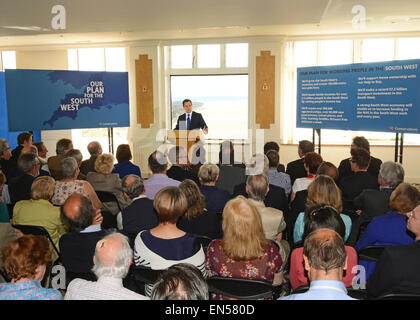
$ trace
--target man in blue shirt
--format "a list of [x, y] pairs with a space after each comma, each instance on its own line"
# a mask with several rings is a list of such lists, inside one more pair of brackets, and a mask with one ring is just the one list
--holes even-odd
[[279, 300], [354, 300], [347, 295], [347, 291], [343, 282], [342, 283], [343, 272], [347, 267], [347, 257], [343, 240], [337, 232], [329, 229], [318, 229], [307, 236], [304, 243], [304, 253], [303, 253], [305, 268], [311, 281], [309, 290], [304, 293], [292, 295], [280, 298]]

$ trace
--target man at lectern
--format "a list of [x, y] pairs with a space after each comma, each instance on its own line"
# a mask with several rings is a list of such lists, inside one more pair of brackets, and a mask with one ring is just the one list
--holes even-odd
[[176, 126], [174, 130], [191, 130], [202, 129], [205, 134], [209, 133], [208, 132], [208, 128], [201, 114], [196, 112], [192, 111], [192, 101], [186, 98], [183, 102], [183, 107], [186, 112], [178, 117]]

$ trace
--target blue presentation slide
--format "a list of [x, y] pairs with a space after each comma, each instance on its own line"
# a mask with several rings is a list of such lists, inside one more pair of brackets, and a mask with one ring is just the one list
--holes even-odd
[[371, 63], [297, 68], [297, 127], [305, 128], [355, 130], [406, 133], [419, 133], [420, 127], [420, 59]]
[[7, 107], [9, 130], [13, 131], [26, 130], [48, 130], [107, 127], [129, 127], [129, 107], [128, 72], [90, 72], [68, 71], [38, 70], [5, 70]]

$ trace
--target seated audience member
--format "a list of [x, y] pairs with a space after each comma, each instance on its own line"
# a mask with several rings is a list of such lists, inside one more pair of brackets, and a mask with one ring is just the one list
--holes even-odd
[[326, 175], [330, 176], [337, 184], [339, 177], [338, 170], [336, 166], [330, 162], [325, 162], [324, 160], [318, 168], [316, 175]]
[[307, 177], [307, 172], [304, 166], [304, 158], [306, 154], [310, 152], [314, 152], [314, 147], [313, 143], [307, 140], [300, 140], [298, 146], [298, 151], [299, 159], [293, 161], [288, 163], [287, 165], [286, 172], [290, 177], [291, 181], [292, 186], [297, 178], [302, 178]]
[[[356, 245], [355, 248], [358, 252], [365, 247], [371, 245], [390, 245], [388, 246], [410, 244], [414, 242], [413, 237], [406, 232], [406, 218], [407, 213], [412, 211], [416, 206], [420, 204], [420, 192], [414, 187], [406, 183], [401, 183], [392, 193], [390, 197], [389, 207], [391, 211], [382, 216], [374, 217], [368, 226], [365, 232]], [[375, 268], [376, 263], [362, 260], [358, 263], [366, 268], [366, 279], [370, 279], [369, 278]]]
[[95, 162], [98, 156], [102, 154], [102, 148], [99, 142], [95, 141], [93, 141], [88, 144], [87, 148], [90, 155], [90, 158], [81, 162], [80, 170], [86, 177], [89, 172], [95, 172]]
[[122, 190], [127, 198], [131, 201], [130, 205], [125, 208], [120, 215], [121, 219], [119, 223], [121, 229], [126, 233], [132, 235], [137, 235], [140, 231], [152, 229], [158, 225], [158, 218], [153, 206], [153, 201], [145, 196], [145, 189], [143, 180], [137, 175], [130, 174], [125, 176], [122, 180]]
[[369, 297], [377, 297], [389, 293], [399, 293], [420, 294], [420, 277], [419, 273], [420, 267], [420, 204], [417, 207], [408, 213], [407, 229], [415, 235], [415, 242], [409, 245], [391, 246], [385, 249], [376, 265], [375, 270], [367, 283], [367, 289]]
[[51, 176], [49, 172], [49, 171], [42, 170], [41, 167], [42, 164], [40, 160], [39, 159], [37, 147], [35, 145], [31, 145], [27, 147], [22, 149], [21, 154], [22, 155], [26, 153], [31, 153], [35, 155], [40, 163], [40, 166], [38, 175], [35, 177], [42, 176]]
[[[339, 186], [342, 192], [344, 211], [355, 212], [353, 201], [363, 190], [368, 189], [378, 189], [378, 179], [367, 172], [367, 168], [369, 167], [370, 155], [364, 148], [358, 148], [351, 151], [352, 156], [351, 161], [351, 167], [354, 173], [353, 175], [345, 177], [340, 177]], [[351, 213], [354, 220], [358, 216], [355, 213]]]
[[[109, 192], [114, 194], [118, 201], [122, 210], [129, 204], [129, 200], [123, 195], [121, 184], [121, 181], [118, 174], [112, 172], [114, 164], [114, 157], [110, 154], [102, 154], [98, 156], [95, 162], [95, 172], [89, 172], [86, 179], [91, 185], [95, 191], [104, 191]], [[115, 202], [103, 202], [103, 210], [110, 211], [113, 215], [117, 215], [120, 212], [118, 206]]]
[[16, 177], [9, 182], [9, 192], [12, 206], [14, 207], [17, 201], [24, 200], [29, 200], [30, 198], [31, 186], [36, 177], [39, 175], [40, 163], [36, 155], [32, 153], [24, 153], [19, 156], [18, 163], [18, 168], [22, 173], [20, 176]]
[[328, 229], [318, 229], [308, 235], [305, 239], [303, 252], [304, 266], [310, 280], [310, 287], [307, 292], [299, 294], [294, 294], [278, 299], [281, 300], [355, 300], [348, 296], [346, 288], [343, 282], [343, 271], [347, 269], [347, 255], [342, 237], [335, 231]]
[[61, 167], [61, 163], [64, 158], [65, 154], [72, 149], [73, 149], [73, 144], [71, 140], [69, 139], [63, 138], [58, 141], [56, 145], [56, 156], [52, 156], [48, 158], [47, 162], [50, 174], [55, 180], [59, 180], [63, 178], [62, 176]]
[[25, 150], [25, 153], [29, 151], [29, 147], [34, 144], [33, 143], [33, 137], [32, 133], [28, 132], [23, 132], [19, 134], [17, 138], [18, 146], [12, 151], [12, 155], [11, 160], [16, 163], [18, 162], [19, 157], [22, 152], [22, 150]]
[[[4, 267], [2, 257], [2, 250], [1, 250], [5, 244], [16, 239], [23, 234], [19, 231], [21, 230], [13, 229], [10, 222], [0, 222], [0, 269], [4, 270]], [[2, 282], [6, 282], [6, 280], [0, 272], [0, 283]]]
[[83, 159], [83, 156], [80, 150], [78, 149], [71, 149], [66, 153], [65, 157], [73, 157], [77, 162], [79, 170], [79, 174], [77, 178], [77, 180], [86, 180], [86, 175], [85, 175], [80, 171], [80, 167]]
[[[154, 202], [154, 207], [157, 212], [159, 221], [158, 226], [149, 230], [142, 231], [136, 236], [134, 247], [134, 256], [135, 264], [147, 267], [156, 270], [162, 270], [167, 268], [174, 264], [181, 263], [189, 263], [199, 268], [202, 273], [206, 276], [207, 274], [204, 266], [205, 258], [205, 254], [201, 246], [194, 235], [185, 232], [179, 229], [176, 224], [180, 217], [184, 214], [187, 209], [187, 200], [185, 196], [178, 187], [170, 186], [162, 189], [157, 193]], [[146, 284], [145, 289], [146, 295], [150, 297], [152, 286]]]
[[188, 161], [188, 156], [186, 151], [184, 147], [180, 146], [175, 146], [170, 149], [168, 156], [169, 159], [172, 164], [171, 168], [167, 172], [168, 177], [181, 182], [187, 179], [193, 180], [194, 182], [198, 183], [198, 178], [196, 174], [189, 170]]
[[91, 281], [80, 279], [75, 279], [70, 282], [66, 291], [65, 300], [148, 300], [148, 298], [142, 295], [136, 293], [123, 287], [123, 280], [127, 275], [129, 271], [133, 256], [133, 252], [129, 244], [127, 237], [118, 233], [112, 233], [97, 242], [93, 259], [94, 266], [91, 271], [97, 276], [97, 281]]
[[304, 161], [304, 166], [307, 173], [307, 177], [297, 178], [293, 184], [292, 189], [291, 201], [293, 201], [295, 197], [296, 193], [301, 191], [306, 190], [316, 176], [317, 171], [319, 167], [323, 161], [322, 156], [314, 152], [309, 152], [305, 154]]
[[221, 213], [225, 205], [230, 199], [230, 195], [228, 191], [216, 187], [216, 183], [219, 177], [219, 166], [212, 164], [203, 164], [200, 168], [198, 174], [199, 180], [201, 185], [200, 190], [203, 195], [205, 199], [206, 205], [206, 209], [210, 212], [215, 212], [219, 214], [221, 219]]
[[268, 179], [270, 184], [275, 185], [281, 187], [285, 190], [286, 196], [287, 197], [289, 197], [291, 190], [291, 183], [289, 175], [278, 171], [279, 159], [279, 155], [277, 151], [273, 150], [269, 150], [266, 154], [267, 157], [269, 161]]
[[154, 199], [157, 192], [161, 189], [168, 186], [178, 186], [180, 182], [176, 180], [170, 178], [166, 175], [168, 163], [166, 156], [161, 152], [157, 150], [150, 155], [148, 159], [148, 165], [151, 171], [152, 171], [152, 175], [149, 179], [145, 181], [146, 196], [150, 199]]
[[[227, 203], [223, 212], [223, 238], [214, 240], [208, 246], [206, 258], [206, 267], [210, 276], [217, 276], [233, 278], [242, 278], [266, 281], [276, 286], [282, 284], [283, 278], [283, 261], [276, 245], [266, 239], [263, 228], [261, 218], [257, 210], [251, 201], [241, 196], [238, 196]], [[223, 296], [212, 294], [210, 299], [223, 299]]]
[[350, 234], [352, 223], [351, 218], [344, 214], [340, 214], [342, 211], [342, 202], [340, 189], [336, 185], [334, 181], [331, 177], [325, 175], [321, 175], [316, 177], [312, 183], [308, 186], [307, 207], [304, 214], [302, 211], [297, 218], [294, 228], [293, 237], [295, 243], [301, 241], [305, 226], [309, 218], [309, 213], [308, 209], [317, 205], [323, 204], [332, 206], [336, 211], [337, 215], [339, 215], [343, 221], [345, 226], [345, 235], [343, 238], [345, 242]]
[[180, 219], [177, 224], [178, 228], [191, 234], [208, 237], [212, 239], [219, 238], [222, 236], [220, 221], [216, 213], [207, 211], [205, 207], [206, 203], [196, 183], [189, 179], [187, 179], [180, 183], [179, 188], [186, 198], [187, 199], [188, 209]]
[[400, 183], [402, 183], [404, 179], [404, 169], [399, 163], [388, 161], [381, 164], [381, 166], [378, 177], [379, 190], [371, 189], [365, 189], [354, 199], [353, 204], [357, 210], [356, 213], [360, 216], [353, 221], [352, 230], [349, 240], [350, 245], [354, 245], [359, 238], [363, 235], [364, 230], [360, 230], [361, 226], [371, 221], [374, 217], [383, 215], [390, 211], [389, 204], [390, 195]]
[[[317, 206], [309, 208], [308, 222], [305, 225], [305, 229], [303, 237], [303, 241], [305, 239], [305, 235], [307, 235], [318, 229], [330, 229], [336, 231], [343, 239], [345, 234], [345, 226], [342, 219], [337, 215], [337, 211], [333, 207], [322, 204]], [[292, 289], [294, 290], [301, 286], [309, 286], [309, 279], [304, 268], [303, 251], [303, 247], [294, 249], [291, 255], [289, 276]], [[358, 264], [358, 259], [357, 254], [354, 248], [346, 245], [345, 248], [348, 258], [347, 265], [348, 267], [343, 276], [343, 282], [346, 287], [351, 287], [353, 278], [356, 275], [351, 273], [353, 267]]]
[[55, 289], [46, 289], [41, 286], [41, 281], [44, 277], [47, 267], [51, 260], [51, 254], [47, 238], [40, 236], [26, 235], [7, 243], [2, 250], [2, 257], [3, 263], [7, 276], [12, 281], [9, 283], [4, 283], [0, 284], [0, 300], [62, 300], [63, 298], [59, 291]]
[[216, 186], [220, 189], [226, 190], [231, 194], [233, 194], [235, 186], [239, 184], [245, 183], [246, 179], [245, 173], [245, 169], [242, 164], [235, 163], [234, 158], [234, 147], [231, 141], [226, 140], [222, 142], [220, 146], [219, 155], [219, 178], [216, 183]]
[[37, 148], [37, 154], [41, 164], [41, 170], [43, 170], [49, 173], [49, 170], [47, 160], [47, 156], [48, 150], [45, 145], [44, 142], [40, 141], [42, 142], [37, 142], [32, 144]]
[[284, 219], [282, 211], [274, 208], [266, 207], [264, 203], [264, 200], [269, 190], [269, 185], [267, 176], [264, 173], [259, 175], [252, 175], [248, 176], [246, 184], [246, 190], [249, 196], [249, 199], [255, 207], [260, 215], [262, 222], [263, 229], [266, 239], [276, 242], [279, 246], [279, 250], [283, 261], [287, 261], [288, 256], [290, 252], [290, 247], [287, 241], [282, 240], [282, 233], [286, 228], [286, 223]]
[[120, 179], [123, 179], [126, 175], [133, 174], [139, 176], [141, 179], [141, 171], [139, 166], [133, 164], [130, 160], [132, 159], [132, 155], [130, 147], [128, 144], [122, 144], [117, 147], [116, 156], [116, 157], [118, 164], [115, 165], [113, 170], [112, 173], [116, 173], [119, 175]]
[[15, 161], [11, 160], [12, 155], [11, 153], [11, 149], [9, 146], [8, 141], [4, 139], [0, 139], [0, 162], [1, 170], [5, 175], [7, 179], [9, 182], [15, 177], [19, 175], [18, 169], [17, 168], [17, 164]]
[[156, 282], [153, 287], [151, 295], [151, 300], [209, 300], [208, 287], [206, 281], [201, 272], [193, 265], [184, 263], [180, 263], [171, 266], [160, 274]]
[[[48, 176], [44, 176], [36, 178], [31, 187], [31, 199], [17, 202], [13, 210], [13, 224], [20, 225], [26, 225], [41, 226], [45, 228], [48, 232], [56, 247], [58, 248], [59, 238], [68, 231], [67, 230], [60, 218], [60, 211], [59, 207], [53, 206], [49, 200], [53, 197], [55, 186], [55, 182], [53, 178]], [[53, 259], [57, 259], [58, 257], [52, 247]]]
[[63, 178], [55, 183], [55, 187], [54, 194], [51, 200], [52, 204], [59, 206], [63, 204], [70, 195], [74, 193], [78, 193], [82, 194], [87, 197], [91, 200], [93, 205], [96, 209], [100, 209], [102, 205], [96, 194], [94, 189], [88, 181], [76, 180], [79, 172], [78, 166], [76, 160], [72, 157], [68, 158], [64, 158], [60, 165]]
[[[275, 208], [282, 211], [285, 216], [289, 210], [288, 200], [285, 193], [284, 189], [275, 185], [269, 184], [269, 190], [265, 198], [264, 203], [266, 207]], [[252, 157], [247, 165], [246, 170], [247, 176], [254, 175], [263, 174], [267, 175], [269, 167], [269, 161], [267, 156], [261, 154], [257, 154]], [[235, 186], [233, 196], [234, 197], [241, 195], [245, 197], [249, 197], [246, 191], [246, 182]]]
[[91, 201], [87, 197], [77, 193], [72, 193], [60, 208], [60, 213], [62, 221], [70, 231], [62, 236], [59, 241], [60, 251], [63, 265], [66, 269], [66, 272], [83, 273], [89, 273], [93, 266], [93, 259], [96, 243], [100, 240], [108, 233], [100, 228], [103, 219], [99, 209], [95, 210]]
[[5, 186], [6, 181], [6, 177], [1, 171], [0, 173], [0, 223], [7, 222], [11, 221], [10, 220], [8, 209], [8, 208], [1, 195], [2, 195], [4, 186]]
[[[351, 146], [350, 151], [361, 148], [365, 150], [369, 153], [369, 165], [366, 170], [376, 179], [377, 179], [382, 161], [381, 160], [370, 155], [370, 145], [368, 141], [364, 136], [358, 136], [353, 138]], [[340, 180], [346, 177], [350, 176], [354, 174], [354, 170], [352, 168], [351, 161], [352, 157], [341, 161], [339, 167], [338, 166]]]
[[[267, 155], [268, 151], [273, 150], [277, 152], [279, 155], [280, 147], [277, 142], [273, 141], [271, 141], [264, 144], [264, 154]], [[284, 165], [279, 163], [277, 167], [277, 171], [280, 172], [285, 172], [285, 167]]]

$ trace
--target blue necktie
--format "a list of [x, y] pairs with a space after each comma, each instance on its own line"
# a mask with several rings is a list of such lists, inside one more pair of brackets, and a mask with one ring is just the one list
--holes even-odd
[[190, 116], [188, 113], [187, 118], [187, 130], [190, 130], [191, 123]]

